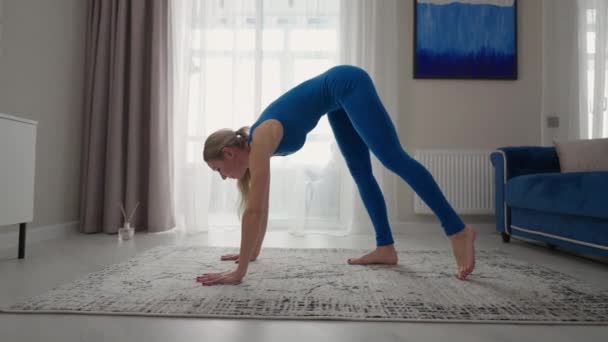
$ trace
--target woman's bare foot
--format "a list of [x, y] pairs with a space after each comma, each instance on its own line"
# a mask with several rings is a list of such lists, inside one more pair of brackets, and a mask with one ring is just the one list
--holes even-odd
[[396, 265], [398, 261], [397, 253], [393, 245], [386, 246], [379, 246], [373, 251], [364, 255], [361, 257], [348, 259], [348, 264], [355, 265], [383, 264], [390, 265]]
[[[230, 261], [234, 260], [237, 264], [239, 263], [239, 259], [240, 255], [238, 254], [227, 254], [222, 256], [221, 255], [221, 260], [224, 261]], [[255, 253], [250, 259], [250, 261], [254, 261], [257, 259], [257, 255], [260, 253]]]
[[464, 281], [468, 275], [471, 274], [475, 266], [475, 250], [474, 245], [476, 236], [476, 232], [470, 225], [466, 225], [464, 229], [457, 233], [449, 237], [458, 268], [457, 278]]

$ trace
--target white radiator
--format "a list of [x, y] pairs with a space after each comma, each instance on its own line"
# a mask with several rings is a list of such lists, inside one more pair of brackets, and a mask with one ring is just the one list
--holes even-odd
[[[468, 150], [416, 150], [414, 158], [426, 167], [433, 176], [447, 199], [458, 214], [494, 214], [494, 194], [493, 169], [489, 157], [492, 151]], [[434, 214], [431, 210], [415, 192], [415, 195], [414, 212], [420, 214]]]

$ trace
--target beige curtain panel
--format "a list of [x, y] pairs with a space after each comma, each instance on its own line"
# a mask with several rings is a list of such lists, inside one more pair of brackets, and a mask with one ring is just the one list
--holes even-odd
[[80, 226], [80, 231], [84, 233], [115, 233], [123, 223], [123, 216], [119, 204], [123, 204], [127, 213], [133, 210], [139, 201], [139, 206], [130, 222], [139, 231], [158, 232], [172, 229], [175, 225], [172, 197], [172, 149], [169, 71], [169, 25], [168, 0], [89, 0], [86, 44], [85, 87]]

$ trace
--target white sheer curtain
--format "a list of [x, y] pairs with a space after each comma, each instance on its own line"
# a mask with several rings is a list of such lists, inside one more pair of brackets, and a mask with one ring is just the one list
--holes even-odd
[[[606, 48], [608, 44], [608, 29], [607, 25], [608, 3], [603, 0], [544, 0], [543, 5], [543, 119], [542, 125], [543, 143], [549, 145], [554, 140], [568, 140], [608, 137], [608, 121], [606, 107], [606, 100], [608, 93], [606, 82], [608, 75]], [[560, 128], [548, 128], [545, 121], [547, 116], [557, 116], [560, 120]]]
[[578, 27], [579, 37], [582, 38], [579, 44], [579, 59], [581, 67], [580, 74], [580, 96], [582, 104], [581, 109], [581, 134], [583, 138], [599, 138], [608, 137], [608, 118], [607, 107], [608, 89], [607, 85], [608, 73], [608, 2], [604, 0], [579, 0]]
[[[236, 214], [238, 194], [235, 181], [224, 181], [216, 174], [212, 174], [202, 160], [202, 146], [207, 135], [220, 128], [238, 128], [251, 125], [266, 106], [288, 89], [336, 64], [347, 63], [361, 66], [370, 73], [388, 110], [396, 122], [398, 90], [396, 75], [397, 41], [396, 0], [174, 0], [172, 4], [174, 52], [174, 146], [175, 204], [178, 227], [189, 230], [236, 228], [241, 226]], [[304, 148], [291, 156], [272, 158], [269, 223], [269, 230], [287, 229], [294, 234], [318, 233], [343, 235], [353, 231], [372, 234], [373, 229], [324, 116], [316, 128], [309, 134]], [[374, 171], [386, 197], [389, 213], [394, 214], [396, 202], [395, 178], [374, 159]]]
[[[202, 159], [202, 148], [206, 136], [217, 129], [250, 126], [269, 103], [293, 86], [324, 71], [338, 62], [339, 0], [178, 0], [171, 3], [174, 32], [175, 114], [174, 130], [175, 178], [175, 204], [179, 227], [201, 230], [220, 227], [240, 227], [236, 213], [238, 193], [235, 181], [224, 181], [216, 174], [212, 174]], [[308, 135], [305, 147], [293, 156], [272, 158], [271, 194], [270, 199], [269, 230], [287, 228], [295, 232], [319, 230], [340, 232], [345, 230], [340, 224], [340, 198], [342, 179], [339, 174], [341, 168], [338, 151], [326, 118], [323, 118], [317, 127]]]

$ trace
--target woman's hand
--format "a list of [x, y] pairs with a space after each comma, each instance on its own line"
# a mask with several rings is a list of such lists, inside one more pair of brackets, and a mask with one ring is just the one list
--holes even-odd
[[[221, 256], [221, 261], [230, 261], [235, 260], [235, 263], [239, 264], [239, 254], [228, 254]], [[259, 253], [255, 253], [251, 258], [250, 261], [254, 261], [256, 260]]]
[[235, 285], [240, 283], [246, 274], [238, 270], [232, 271], [228, 271], [220, 273], [207, 273], [200, 276], [195, 279], [204, 286], [219, 285]]

